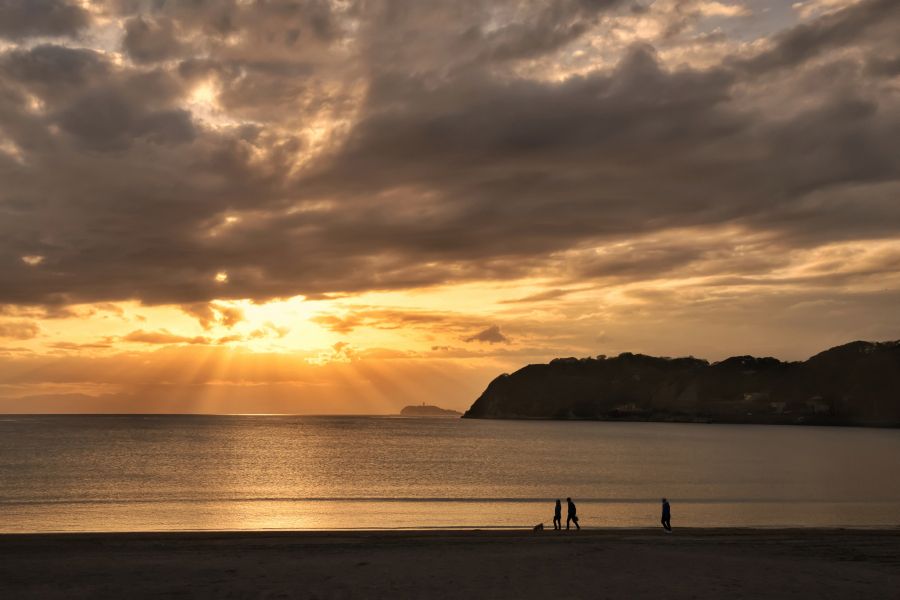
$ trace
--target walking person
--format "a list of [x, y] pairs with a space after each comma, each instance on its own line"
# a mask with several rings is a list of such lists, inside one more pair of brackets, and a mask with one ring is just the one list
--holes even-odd
[[566, 530], [570, 530], [570, 522], [574, 522], [576, 529], [580, 530], [580, 526], [578, 522], [577, 511], [575, 503], [573, 502], [571, 498], [567, 498], [567, 525]]
[[671, 515], [671, 511], [669, 503], [666, 498], [662, 498], [662, 511], [661, 522], [667, 534], [668, 533], [672, 533], [672, 528], [670, 523]]
[[560, 499], [557, 499], [555, 504], [554, 515], [553, 520], [554, 530], [561, 530], [561, 503]]

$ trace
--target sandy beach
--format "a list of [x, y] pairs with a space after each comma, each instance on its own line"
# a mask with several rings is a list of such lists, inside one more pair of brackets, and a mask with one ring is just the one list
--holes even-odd
[[743, 598], [900, 598], [900, 530], [796, 530], [682, 529], [669, 536], [658, 530], [601, 530], [563, 531], [217, 532], [0, 535], [0, 597], [17, 599], [182, 597], [189, 598], [648, 598], [684, 599]]

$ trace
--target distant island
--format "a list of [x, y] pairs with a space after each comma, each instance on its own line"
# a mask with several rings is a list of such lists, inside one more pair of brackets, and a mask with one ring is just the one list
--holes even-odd
[[424, 404], [418, 405], [410, 405], [403, 408], [400, 414], [403, 416], [430, 416], [453, 417], [458, 417], [462, 415], [462, 413], [454, 410], [441, 408], [433, 405], [428, 405]]
[[519, 419], [571, 419], [723, 423], [900, 426], [900, 341], [874, 342], [857, 341], [826, 350], [802, 362], [785, 362], [769, 357], [738, 356], [714, 363], [692, 357], [672, 358], [626, 353], [613, 357], [555, 359], [548, 364], [531, 364], [511, 374], [497, 376], [463, 416], [467, 418]]

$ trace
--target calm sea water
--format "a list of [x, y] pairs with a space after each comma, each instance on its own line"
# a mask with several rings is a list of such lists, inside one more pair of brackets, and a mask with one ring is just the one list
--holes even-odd
[[231, 417], [165, 416], [0, 416], [0, 532], [231, 529], [432, 528], [519, 527], [552, 520], [552, 499], [574, 497], [584, 527], [656, 526], [661, 495], [671, 498], [675, 526], [900, 526], [900, 430], [634, 423], [483, 421], [430, 418], [241, 416]]

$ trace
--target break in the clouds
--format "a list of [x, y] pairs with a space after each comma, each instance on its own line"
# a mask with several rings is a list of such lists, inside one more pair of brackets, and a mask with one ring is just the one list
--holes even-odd
[[[199, 333], [134, 322], [102, 343], [213, 343], [238, 339], [210, 328], [254, 327], [229, 300], [260, 304], [300, 295], [316, 300], [484, 283], [521, 287], [480, 313], [454, 313], [454, 304], [313, 311], [307, 321], [338, 336], [403, 328], [435, 331], [421, 346], [539, 344], [546, 350], [586, 349], [614, 319], [634, 332], [658, 317], [680, 311], [681, 324], [704, 315], [723, 332], [740, 330], [749, 315], [787, 315], [795, 304], [814, 302], [859, 323], [852, 337], [898, 335], [891, 302], [900, 284], [900, 4], [895, 0], [602, 0], [268, 1], [0, 0], [0, 294], [6, 338], [28, 339], [39, 334], [22, 316], [66, 312], [70, 306], [133, 302], [146, 306], [177, 306], [202, 327]], [[751, 297], [759, 312], [733, 313]], [[798, 334], [812, 344], [819, 321]]]

